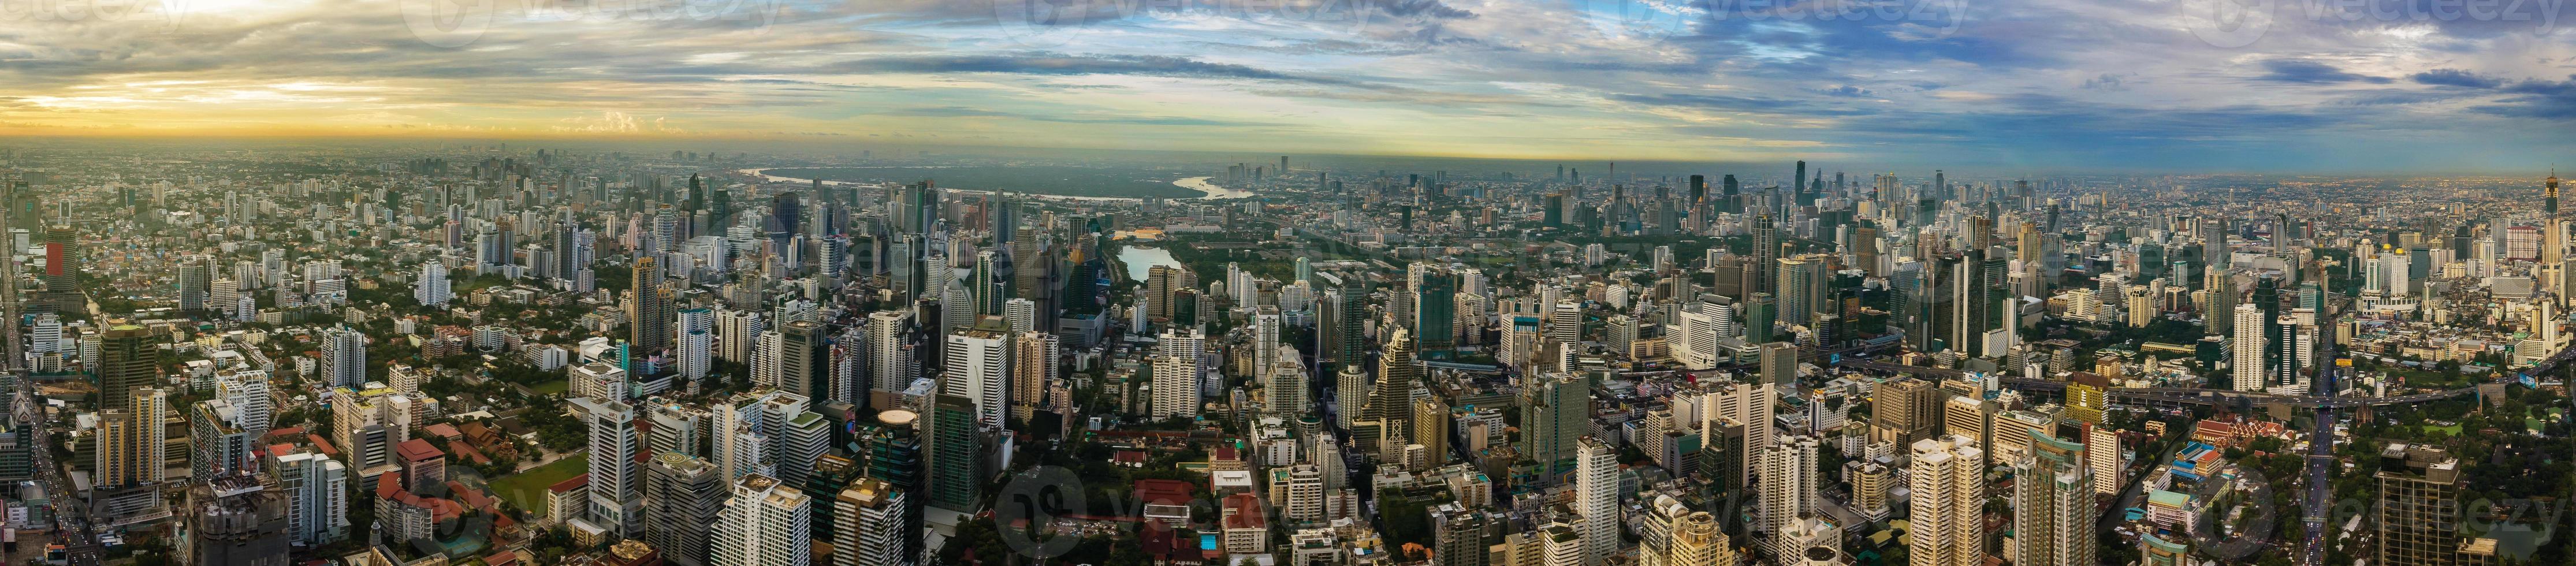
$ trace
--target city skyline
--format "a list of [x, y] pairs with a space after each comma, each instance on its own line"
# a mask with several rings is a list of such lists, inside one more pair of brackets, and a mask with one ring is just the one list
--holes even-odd
[[1050, 21], [1004, 3], [900, 2], [813, 3], [782, 0], [532, 11], [509, 3], [450, 5], [419, 1], [253, 3], [173, 0], [118, 12], [70, 3], [0, 22], [0, 69], [15, 90], [0, 106], [0, 134], [123, 138], [169, 136], [581, 140], [724, 140], [832, 147], [1198, 150], [1441, 157], [1749, 162], [1799, 158], [1891, 169], [1912, 167], [2402, 173], [2482, 171], [2552, 162], [2576, 113], [2576, 42], [2555, 29], [2556, 5], [2534, 3], [2455, 13], [2366, 4], [2351, 9], [2284, 2], [2232, 29], [2214, 24], [2215, 0], [2126, 7], [2033, 0], [1882, 5], [1389, 0], [1373, 2], [1157, 6], [1078, 1]]

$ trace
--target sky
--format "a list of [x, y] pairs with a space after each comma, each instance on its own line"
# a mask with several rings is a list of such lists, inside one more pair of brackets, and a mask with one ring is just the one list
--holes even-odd
[[1802, 159], [1854, 170], [1914, 168], [2523, 173], [2576, 157], [2576, 37], [2562, 0], [841, 0], [15, 0], [0, 2], [0, 136], [362, 136], [512, 139], [765, 140], [850, 148], [973, 146], [1503, 158], [1747, 162]]

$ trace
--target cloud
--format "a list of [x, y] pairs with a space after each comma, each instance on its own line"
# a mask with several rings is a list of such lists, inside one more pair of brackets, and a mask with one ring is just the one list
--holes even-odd
[[2355, 74], [2327, 64], [2309, 60], [2291, 59], [2273, 59], [2260, 63], [2268, 72], [2256, 78], [2266, 81], [2307, 84], [2328, 84], [2352, 82], [2383, 84], [2394, 82], [2391, 78]]
[[2411, 78], [2416, 83], [2430, 85], [2463, 87], [2483, 89], [2490, 89], [2502, 85], [2502, 80], [2481, 76], [2464, 70], [2444, 68], [2415, 73]]

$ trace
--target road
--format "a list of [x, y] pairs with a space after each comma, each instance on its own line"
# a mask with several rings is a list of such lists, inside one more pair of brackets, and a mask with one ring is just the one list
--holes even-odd
[[[39, 403], [32, 375], [24, 365], [24, 345], [19, 330], [21, 311], [24, 304], [18, 285], [17, 264], [13, 261], [0, 261], [0, 316], [5, 316], [5, 323], [0, 323], [0, 342], [5, 342], [6, 364], [19, 385], [16, 398], [18, 414], [34, 416], [26, 424], [26, 437], [37, 444], [32, 457], [37, 480], [45, 484], [48, 497], [52, 500], [57, 525], [61, 527], [54, 539], [56, 543], [65, 545], [72, 566], [97, 566], [102, 562], [103, 547], [99, 544], [89, 511], [64, 477], [61, 464], [53, 459], [47, 419]], [[0, 198], [0, 206], [7, 206], [7, 212], [0, 214], [0, 233], [6, 233], [17, 218], [17, 199], [27, 195], [10, 194]]]
[[[2311, 408], [2343, 408], [2413, 404], [2476, 394], [2476, 386], [2434, 392], [2382, 397], [2349, 397], [2326, 394], [2299, 396], [2288, 396], [2257, 392], [2196, 388], [2113, 388], [2105, 394], [2114, 399], [2149, 401], [2165, 401], [2198, 404], [2223, 404], [2238, 398], [2249, 398], [2258, 403], [2285, 403], [2292, 406]], [[1941, 379], [1962, 379], [1966, 372], [1953, 369], [1935, 368], [1870, 361], [1845, 360], [1841, 366], [1923, 375]], [[2061, 391], [2065, 386], [2064, 382], [2014, 377], [2005, 377], [1998, 380], [2004, 386], [2022, 390]]]

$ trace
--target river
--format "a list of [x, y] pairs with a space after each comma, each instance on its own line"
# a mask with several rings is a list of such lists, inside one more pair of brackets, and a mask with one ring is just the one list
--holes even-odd
[[[1211, 182], [1212, 175], [1179, 179], [1171, 183], [1176, 186], [1201, 192], [1199, 199], [1221, 199], [1248, 198], [1257, 195], [1254, 191], [1228, 188]], [[1057, 195], [1041, 193], [1016, 193], [1024, 197], [1067, 200], [1109, 200], [1140, 201], [1144, 199], [1135, 197], [1112, 197]], [[753, 176], [772, 182], [809, 182], [813, 180], [767, 174], [768, 168], [748, 168], [735, 171], [741, 174]], [[875, 183], [825, 180], [825, 184], [842, 185], [880, 185]], [[971, 189], [943, 188], [941, 190], [980, 193], [986, 193], [991, 191]]]

